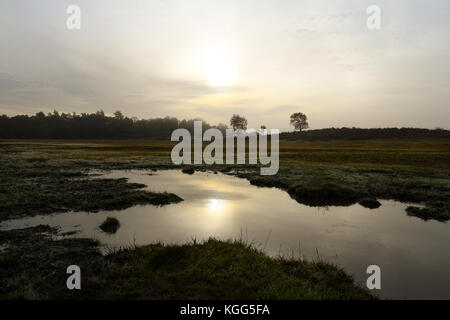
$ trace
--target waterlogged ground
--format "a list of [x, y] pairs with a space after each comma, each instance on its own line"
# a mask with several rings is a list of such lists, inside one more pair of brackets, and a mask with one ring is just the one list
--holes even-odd
[[[184, 243], [195, 238], [199, 240], [212, 236], [222, 239], [241, 237], [258, 245], [269, 254], [275, 256], [279, 254], [301, 256], [307, 259], [322, 259], [337, 264], [355, 276], [357, 282], [364, 284], [367, 277], [366, 267], [373, 264], [380, 265], [382, 272], [382, 289], [379, 293], [382, 298], [450, 298], [450, 224], [432, 220], [427, 221], [407, 216], [405, 210], [408, 204], [382, 200], [380, 208], [371, 210], [360, 206], [317, 208], [299, 204], [284, 191], [274, 188], [260, 188], [252, 185], [246, 180], [227, 175], [200, 172], [190, 175], [174, 170], [162, 171], [113, 171], [104, 175], [105, 178], [128, 178], [129, 182], [146, 184], [149, 191], [168, 191], [184, 198], [183, 202], [162, 207], [147, 206], [135, 206], [125, 210], [94, 213], [73, 212], [6, 221], [1, 224], [1, 229], [10, 229], [43, 224], [61, 227], [61, 232], [68, 232], [71, 236], [96, 238], [107, 247], [112, 247], [148, 244], [158, 241], [166, 243]], [[112, 235], [102, 232], [98, 227], [108, 217], [116, 217], [122, 226]]]

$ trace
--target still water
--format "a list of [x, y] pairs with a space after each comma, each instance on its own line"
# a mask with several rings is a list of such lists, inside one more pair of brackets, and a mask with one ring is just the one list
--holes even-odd
[[[275, 188], [262, 188], [253, 186], [246, 180], [227, 175], [202, 172], [188, 175], [175, 170], [154, 172], [138, 171], [115, 171], [107, 173], [102, 177], [111, 178], [127, 177], [129, 181], [146, 184], [148, 190], [172, 192], [182, 197], [185, 201], [163, 207], [147, 206], [136, 206], [125, 210], [94, 213], [74, 212], [5, 221], [0, 228], [7, 229], [45, 224], [60, 226], [62, 232], [77, 230], [76, 237], [89, 237], [97, 239], [106, 246], [122, 246], [147, 244], [158, 241], [166, 243], [183, 243], [194, 238], [198, 240], [214, 237], [221, 239], [241, 238], [260, 247], [268, 254], [275, 256], [279, 254], [299, 256], [312, 260], [320, 258], [344, 268], [349, 273], [353, 275], [358, 283], [365, 285], [367, 266], [374, 264], [381, 267], [381, 289], [376, 292], [383, 298], [410, 299], [450, 299], [450, 224], [433, 221], [426, 222], [414, 217], [407, 217], [405, 210], [407, 204], [393, 201], [381, 200], [382, 206], [372, 211], [357, 204], [349, 207], [309, 207], [298, 203], [285, 192]], [[116, 217], [122, 224], [115, 235], [104, 234], [97, 226], [108, 216]]]

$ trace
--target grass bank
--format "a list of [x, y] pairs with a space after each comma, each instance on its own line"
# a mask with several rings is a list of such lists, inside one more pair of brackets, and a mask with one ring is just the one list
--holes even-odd
[[[139, 247], [131, 247], [102, 256], [99, 251], [97, 242], [89, 239], [53, 239], [57, 234], [57, 230], [46, 225], [10, 231], [0, 231], [0, 275], [0, 299], [90, 299], [375, 299], [368, 291], [356, 285], [351, 277], [338, 267], [321, 261], [310, 262], [287, 258], [271, 258], [255, 248], [240, 241], [221, 241], [213, 239], [200, 243], [194, 242], [182, 245], [170, 245], [156, 244]], [[66, 268], [74, 263], [82, 269], [82, 290], [67, 290], [66, 285]]]

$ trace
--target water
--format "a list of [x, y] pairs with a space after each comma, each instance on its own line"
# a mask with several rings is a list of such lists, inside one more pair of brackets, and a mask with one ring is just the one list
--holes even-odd
[[[148, 190], [172, 192], [182, 197], [185, 201], [163, 207], [147, 206], [136, 206], [126, 210], [94, 213], [65, 213], [6, 221], [1, 226], [2, 230], [44, 224], [61, 227], [62, 232], [78, 230], [77, 237], [92, 237], [109, 246], [140, 245], [160, 241], [166, 243], [183, 243], [193, 239], [206, 239], [211, 236], [223, 239], [242, 237], [249, 242], [253, 242], [270, 255], [286, 254], [304, 257], [308, 259], [317, 259], [317, 254], [326, 261], [336, 263], [354, 276], [357, 282], [364, 285], [367, 278], [366, 267], [375, 264], [381, 267], [382, 290], [376, 292], [383, 298], [416, 299], [450, 299], [450, 224], [433, 221], [426, 222], [414, 217], [407, 217], [405, 210], [407, 204], [391, 201], [381, 200], [382, 206], [372, 211], [357, 204], [349, 207], [314, 208], [299, 204], [284, 191], [274, 188], [261, 188], [250, 185], [247, 180], [221, 174], [206, 173], [184, 174], [179, 171], [170, 170], [153, 173], [141, 171], [115, 171], [105, 174], [106, 178], [128, 177], [129, 181], [147, 184]], [[122, 225], [115, 235], [108, 235], [99, 230], [98, 225], [108, 216], [116, 217]]]

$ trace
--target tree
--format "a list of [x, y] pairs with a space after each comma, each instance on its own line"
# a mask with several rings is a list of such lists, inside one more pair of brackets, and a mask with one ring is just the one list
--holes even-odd
[[114, 117], [119, 120], [123, 120], [124, 118], [124, 117], [121, 111], [118, 111], [114, 112]]
[[290, 116], [290, 124], [294, 126], [295, 130], [297, 130], [301, 131], [304, 129], [310, 128], [309, 127], [306, 115], [300, 112], [296, 113], [295, 113]]
[[234, 130], [246, 130], [247, 128], [247, 119], [238, 115], [239, 114], [233, 114], [232, 118], [230, 120], [230, 124]]

